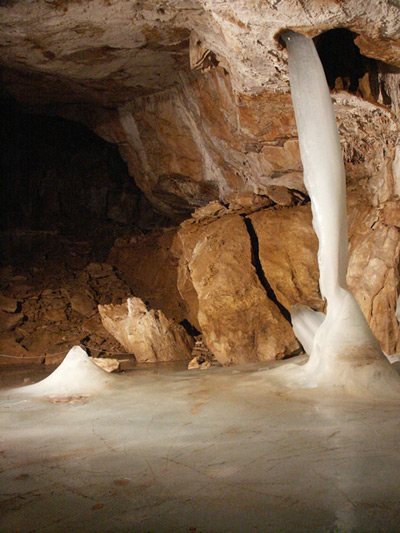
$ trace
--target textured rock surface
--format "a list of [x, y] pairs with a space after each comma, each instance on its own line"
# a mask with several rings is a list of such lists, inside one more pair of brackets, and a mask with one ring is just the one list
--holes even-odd
[[[84, 122], [106, 139], [116, 143], [139, 187], [159, 210], [177, 219], [213, 199], [226, 200], [231, 192], [250, 191], [268, 195], [271, 185], [302, 191], [302, 184], [295, 126], [290, 103], [286, 55], [276, 38], [283, 29], [292, 28], [313, 36], [334, 28], [346, 28], [354, 33], [355, 41], [365, 56], [355, 81], [359, 95], [372, 103], [369, 111], [360, 98], [346, 99], [338, 96], [337, 108], [348, 171], [373, 177], [372, 189], [378, 195], [387, 195], [389, 185], [382, 182], [384, 170], [391, 161], [397, 141], [397, 127], [388, 114], [384, 120], [377, 115], [384, 109], [373, 104], [384, 105], [399, 114], [400, 21], [397, 2], [361, 2], [357, 0], [296, 2], [216, 1], [176, 0], [165, 5], [149, 0], [140, 3], [94, 0], [90, 4], [75, 2], [36, 2], [28, 5], [22, 1], [5, 2], [1, 7], [0, 42], [3, 86], [20, 100]], [[335, 59], [345, 69], [332, 77], [338, 88], [346, 86], [349, 67], [343, 59], [352, 56], [345, 48]]]
[[144, 302], [139, 298], [129, 298], [126, 303], [119, 305], [107, 305], [99, 306], [99, 310], [104, 327], [124, 346], [128, 353], [134, 354], [137, 362], [163, 362], [177, 360], [189, 359], [194, 345], [194, 339], [187, 334], [183, 326], [167, 319], [162, 311], [148, 310]]
[[259, 241], [260, 259], [263, 270], [279, 302], [289, 311], [294, 304], [302, 304], [317, 310], [323, 310], [323, 304], [319, 290], [319, 273], [317, 257], [318, 241], [312, 227], [312, 221], [311, 210], [309, 206], [301, 206], [287, 209], [262, 210], [250, 216]]
[[[84, 268], [82, 264], [73, 268], [70, 263], [63, 263], [61, 258], [66, 257], [68, 261], [88, 261], [86, 252], [79, 258], [79, 252], [83, 250], [82, 242], [73, 247], [72, 243], [68, 242], [68, 248], [63, 250], [58, 238], [50, 249], [57, 259], [36, 260], [34, 264], [24, 263], [24, 275], [17, 274], [22, 269], [8, 267], [1, 269], [0, 302], [3, 308], [20, 312], [0, 312], [13, 322], [13, 331], [4, 331], [4, 326], [12, 323], [2, 321], [0, 327], [0, 365], [38, 363], [55, 364], [61, 362], [70, 348], [77, 344], [83, 344], [95, 358], [101, 355], [121, 352], [121, 347], [108, 333], [102, 325], [97, 309], [97, 303], [121, 303], [131, 294], [131, 289], [121, 280], [118, 272], [110, 264], [90, 263]], [[78, 294], [86, 297], [78, 300]], [[94, 302], [96, 307], [93, 314]], [[75, 305], [78, 301], [82, 305]]]
[[108, 257], [108, 262], [118, 268], [124, 275], [127, 282], [134, 290], [134, 294], [142, 299], [153, 309], [160, 309], [169, 318], [179, 322], [188, 317], [186, 305], [179, 293], [177, 287], [177, 270], [178, 260], [171, 252], [172, 243], [176, 234], [176, 229], [161, 231], [156, 231], [147, 235], [130, 237], [125, 239], [121, 238], [117, 240]]
[[[152, 0], [130, 2], [93, 0], [89, 3], [69, 2], [36, 2], [32, 4], [19, 0], [11, 2], [3, 2], [1, 9], [1, 43], [3, 47], [2, 63], [10, 69], [7, 80], [16, 72], [24, 73], [22, 78], [33, 87], [37, 81], [41, 92], [34, 91], [35, 97], [45, 99], [63, 96], [69, 100], [96, 100], [102, 104], [130, 100], [139, 93], [146, 94], [164, 89], [179, 81], [179, 72], [189, 69], [189, 45], [192, 67], [206, 69], [218, 62], [233, 74], [235, 89], [258, 92], [267, 85], [277, 89], [287, 82], [286, 66], [280, 48], [274, 38], [279, 31], [288, 27], [300, 29], [311, 36], [335, 27], [345, 27], [362, 35], [357, 42], [364, 54], [396, 65], [400, 64], [400, 24], [396, 2], [361, 2], [357, 0], [346, 0], [342, 2], [313, 0], [306, 3], [290, 0], [286, 2], [228, 1], [175, 0], [164, 5]], [[189, 41], [191, 30], [196, 34]], [[20, 84], [20, 91], [27, 87]]]
[[383, 224], [380, 220], [379, 209], [372, 207], [356, 189], [352, 194], [348, 194], [350, 247], [349, 267], [347, 277], [348, 283], [383, 350], [388, 354], [400, 352], [400, 330], [395, 314], [400, 280], [399, 271], [400, 243], [400, 231], [395, 226]]
[[[399, 339], [400, 332], [395, 313], [399, 283], [399, 268], [400, 234], [398, 229], [392, 225], [385, 225], [380, 221], [378, 209], [372, 206], [359, 188], [353, 187], [348, 190], [347, 198], [349, 217], [349, 265], [347, 277], [348, 285], [355, 296], [373, 332], [379, 341], [384, 351], [389, 354], [398, 352], [400, 348]], [[299, 303], [317, 310], [324, 310], [324, 303], [320, 296], [318, 283], [319, 277], [317, 259], [318, 242], [312, 227], [310, 206], [301, 206], [288, 209], [270, 210], [262, 210], [250, 216], [259, 240], [260, 258], [263, 269], [278, 300], [289, 310], [292, 305]]]
[[252, 253], [250, 237], [244, 219], [238, 215], [227, 215], [220, 219], [195, 223], [184, 223], [178, 234], [183, 250], [180, 267], [183, 271], [183, 276], [189, 276], [198, 300], [198, 319], [205, 343], [215, 356], [218, 361], [224, 365], [278, 359], [295, 352], [298, 346], [289, 323], [282, 315], [277, 306], [269, 299], [252, 263]]

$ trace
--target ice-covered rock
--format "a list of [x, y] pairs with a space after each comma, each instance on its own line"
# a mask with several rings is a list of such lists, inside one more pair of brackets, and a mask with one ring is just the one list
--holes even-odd
[[313, 42], [304, 36], [293, 32], [286, 32], [283, 37], [287, 45], [289, 57], [289, 67], [292, 95], [299, 135], [300, 150], [304, 169], [304, 180], [311, 199], [314, 228], [319, 240], [318, 260], [320, 273], [320, 287], [322, 296], [327, 300], [327, 317], [311, 310], [296, 312], [292, 315], [294, 327], [298, 331], [310, 356], [309, 362], [298, 371], [299, 381], [306, 386], [340, 387], [356, 392], [382, 394], [400, 393], [400, 379], [383, 353], [354, 297], [348, 288], [346, 278], [348, 261], [347, 252], [348, 247], [345, 178], [345, 174], [337, 127], [333, 108], [323, 69]]

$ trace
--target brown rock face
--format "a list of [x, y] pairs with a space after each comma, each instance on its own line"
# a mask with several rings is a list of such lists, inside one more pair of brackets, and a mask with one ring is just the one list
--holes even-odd
[[254, 213], [250, 217], [259, 241], [260, 259], [262, 267], [277, 298], [286, 309], [290, 310], [293, 305], [300, 304], [308, 306], [316, 310], [323, 310], [323, 304], [319, 290], [319, 273], [317, 257], [318, 241], [312, 227], [312, 219], [310, 206], [300, 206], [288, 209], [264, 210]]
[[176, 233], [176, 228], [164, 231], [156, 231], [146, 235], [123, 239], [118, 239], [111, 251], [107, 261], [118, 268], [124, 275], [128, 283], [134, 290], [134, 294], [142, 299], [152, 308], [162, 310], [168, 318], [180, 322], [187, 317], [186, 305], [179, 293], [177, 287], [177, 273], [178, 259], [170, 252]]
[[276, 359], [292, 354], [299, 348], [289, 323], [282, 315], [277, 306], [269, 299], [252, 263], [251, 241], [244, 219], [238, 215], [227, 215], [220, 219], [201, 222], [197, 224], [184, 224], [178, 233], [183, 252], [180, 264], [182, 277], [189, 276], [198, 300], [198, 319], [205, 342], [220, 363], [225, 365]]
[[104, 327], [113, 335], [128, 352], [134, 354], [137, 362], [160, 362], [189, 359], [195, 341], [188, 335], [183, 327], [167, 319], [161, 311], [148, 310], [143, 301], [138, 298], [129, 298], [126, 303], [119, 305], [107, 305], [99, 306], [99, 310]]
[[[395, 2], [328, 1], [294, 2], [209, 2], [178, 0], [166, 6], [147, 0], [133, 6], [129, 2], [94, 0], [87, 6], [79, 2], [37, 2], [31, 5], [19, 0], [0, 5], [0, 64], [3, 86], [19, 100], [83, 122], [105, 138], [117, 144], [137, 184], [158, 210], [179, 221], [196, 208], [214, 199], [226, 200], [230, 193], [248, 191], [269, 196], [271, 185], [304, 192], [295, 125], [289, 93], [286, 53], [279, 45], [277, 37], [283, 29], [290, 28], [318, 38], [330, 29], [340, 29], [329, 42], [326, 64], [331, 87], [348, 87], [364, 99], [335, 97], [348, 172], [372, 177], [371, 193], [388, 198], [390, 184], [382, 182], [398, 138], [398, 128], [387, 112], [384, 118], [378, 116], [385, 106], [399, 116], [400, 20]], [[362, 50], [356, 66], [348, 62], [355, 50]], [[343, 30], [352, 48], [343, 47]], [[113, 216], [120, 217], [114, 207]]]
[[372, 207], [362, 196], [358, 189], [348, 195], [350, 244], [347, 280], [349, 285], [384, 352], [390, 354], [400, 352], [400, 329], [395, 314], [400, 279], [399, 272], [400, 242], [400, 233], [397, 227], [383, 224], [380, 220], [379, 209]]

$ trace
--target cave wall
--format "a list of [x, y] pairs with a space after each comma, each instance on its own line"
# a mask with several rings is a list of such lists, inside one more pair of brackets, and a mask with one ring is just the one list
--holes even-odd
[[84, 125], [58, 117], [32, 114], [27, 112], [13, 100], [8, 100], [0, 106], [2, 118], [0, 126], [1, 149], [0, 158], [0, 186], [1, 192], [0, 215], [0, 227], [2, 243], [1, 264], [7, 264], [26, 259], [27, 254], [34, 254], [36, 246], [38, 253], [46, 236], [53, 235], [69, 236], [76, 240], [88, 240], [96, 249], [98, 258], [105, 257], [115, 238], [127, 232], [142, 231], [166, 220], [156, 215], [141, 191], [132, 179], [116, 145], [105, 141]]

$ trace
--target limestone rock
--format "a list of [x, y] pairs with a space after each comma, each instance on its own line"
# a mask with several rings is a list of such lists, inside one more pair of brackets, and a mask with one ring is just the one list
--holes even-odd
[[69, 297], [69, 301], [72, 309], [85, 317], [91, 317], [96, 311], [96, 303], [92, 297], [87, 294], [80, 292], [73, 292]]
[[179, 322], [186, 318], [188, 313], [184, 302], [177, 289], [177, 272], [178, 260], [171, 250], [176, 233], [176, 229], [170, 229], [163, 231], [155, 231], [143, 236], [135, 236], [130, 239], [119, 240], [111, 250], [107, 261], [121, 271], [129, 285], [134, 289], [134, 293], [143, 300], [152, 308], [159, 309], [169, 318]]
[[290, 325], [267, 295], [257, 276], [255, 268], [252, 263], [252, 254], [250, 238], [243, 220], [239, 215], [228, 215], [216, 220], [197, 224], [183, 224], [178, 235], [181, 241], [183, 251], [180, 266], [184, 276], [189, 276], [198, 300], [198, 319], [205, 342], [220, 363], [227, 365], [282, 358], [297, 350], [298, 346]]
[[141, 298], [128, 298], [126, 304], [116, 305], [100, 305], [99, 310], [104, 327], [113, 335], [128, 352], [134, 354], [138, 362], [158, 362], [189, 359], [195, 341], [186, 332], [183, 326], [167, 319], [162, 311], [148, 310]]
[[391, 201], [384, 204], [381, 214], [381, 219], [384, 224], [390, 226], [395, 226], [400, 228], [400, 200], [395, 201]]
[[400, 279], [399, 270], [400, 248], [400, 232], [397, 227], [381, 223], [379, 209], [370, 205], [357, 187], [348, 197], [350, 246], [349, 253], [349, 264], [347, 280], [350, 287], [373, 332], [385, 353], [392, 354], [400, 351], [400, 329], [395, 315]]
[[104, 358], [90, 357], [91, 361], [92, 361], [98, 366], [102, 369], [109, 373], [118, 371], [120, 366], [120, 362], [116, 359], [110, 358]]
[[[165, 6], [151, 0], [145, 0], [133, 8], [128, 2], [117, 1], [108, 5], [102, 0], [92, 0], [89, 7], [80, 2], [37, 2], [28, 4], [22, 0], [0, 4], [0, 33], [2, 86], [19, 101], [83, 122], [107, 140], [117, 144], [132, 176], [149, 201], [160, 211], [177, 220], [213, 200], [226, 201], [231, 193], [253, 192], [270, 197], [279, 205], [291, 205], [291, 191], [304, 191], [295, 122], [289, 92], [286, 51], [280, 46], [278, 36], [283, 29], [292, 28], [319, 39], [329, 29], [344, 29], [365, 56], [353, 96], [343, 90], [345, 73], [339, 73], [336, 79], [334, 99], [348, 174], [371, 177], [371, 192], [379, 202], [389, 200], [393, 185], [389, 170], [398, 142], [398, 125], [393, 119], [400, 116], [399, 78], [400, 54], [400, 20], [396, 0], [364, 3], [359, 0], [292, 2], [265, 2], [177, 0]], [[134, 205], [136, 198], [122, 197], [111, 203], [110, 216], [117, 220], [125, 219], [126, 212], [119, 213], [118, 204]]]
[[279, 302], [289, 311], [294, 304], [302, 304], [317, 310], [323, 310], [323, 304], [319, 290], [319, 271], [317, 258], [318, 248], [318, 241], [312, 226], [312, 218], [310, 206], [297, 206], [289, 209], [272, 209], [262, 210], [249, 216], [252, 222], [258, 238], [260, 259], [263, 270]]
[[18, 336], [15, 331], [7, 332], [0, 333], [0, 361], [1, 365], [30, 364], [35, 363], [41, 363], [43, 360], [43, 356], [39, 354], [35, 357], [25, 349], [18, 341]]
[[188, 370], [197, 369], [206, 370], [218, 364], [214, 356], [205, 344], [203, 340], [202, 335], [196, 339], [194, 347], [191, 354], [192, 358], [188, 365]]
[[105, 278], [113, 274], [113, 267], [110, 265], [106, 263], [90, 263], [85, 269], [85, 271], [89, 273], [90, 277], [94, 279]]
[[47, 322], [61, 322], [65, 320], [66, 320], [66, 315], [64, 310], [62, 309], [46, 309], [44, 312], [43, 317], [46, 321]]
[[7, 297], [1, 294], [0, 295], [0, 311], [3, 311], [9, 313], [14, 313], [17, 311], [18, 307], [18, 301], [15, 299]]
[[208, 357], [204, 356], [196, 356], [189, 362], [188, 366], [188, 370], [198, 369], [205, 370], [211, 368], [212, 364], [212, 362]]
[[4, 49], [1, 62], [7, 69], [5, 80], [12, 90], [29, 98], [29, 86], [36, 101], [55, 99], [71, 102], [82, 101], [96, 102], [105, 105], [130, 100], [139, 94], [146, 95], [167, 89], [179, 81], [179, 74], [192, 68], [206, 71], [218, 64], [231, 73], [236, 91], [257, 93], [267, 84], [277, 92], [288, 79], [281, 48], [274, 37], [285, 28], [298, 28], [311, 37], [331, 28], [348, 28], [358, 34], [356, 43], [366, 55], [396, 65], [400, 65], [398, 7], [396, 2], [361, 2], [357, 0], [346, 0], [342, 2], [324, 2], [312, 0], [305, 4], [301, 2], [243, 2], [239, 0], [224, 1], [178, 0], [165, 6], [151, 0], [146, 0], [133, 8], [129, 3], [121, 2], [106, 4], [101, 0], [92, 0], [89, 5], [78, 3], [42, 2], [31, 5], [21, 0], [1, 4], [2, 36], [0, 43]]
[[21, 325], [24, 319], [24, 315], [21, 313], [16, 313], [0, 312], [0, 331], [11, 331], [20, 325]]

